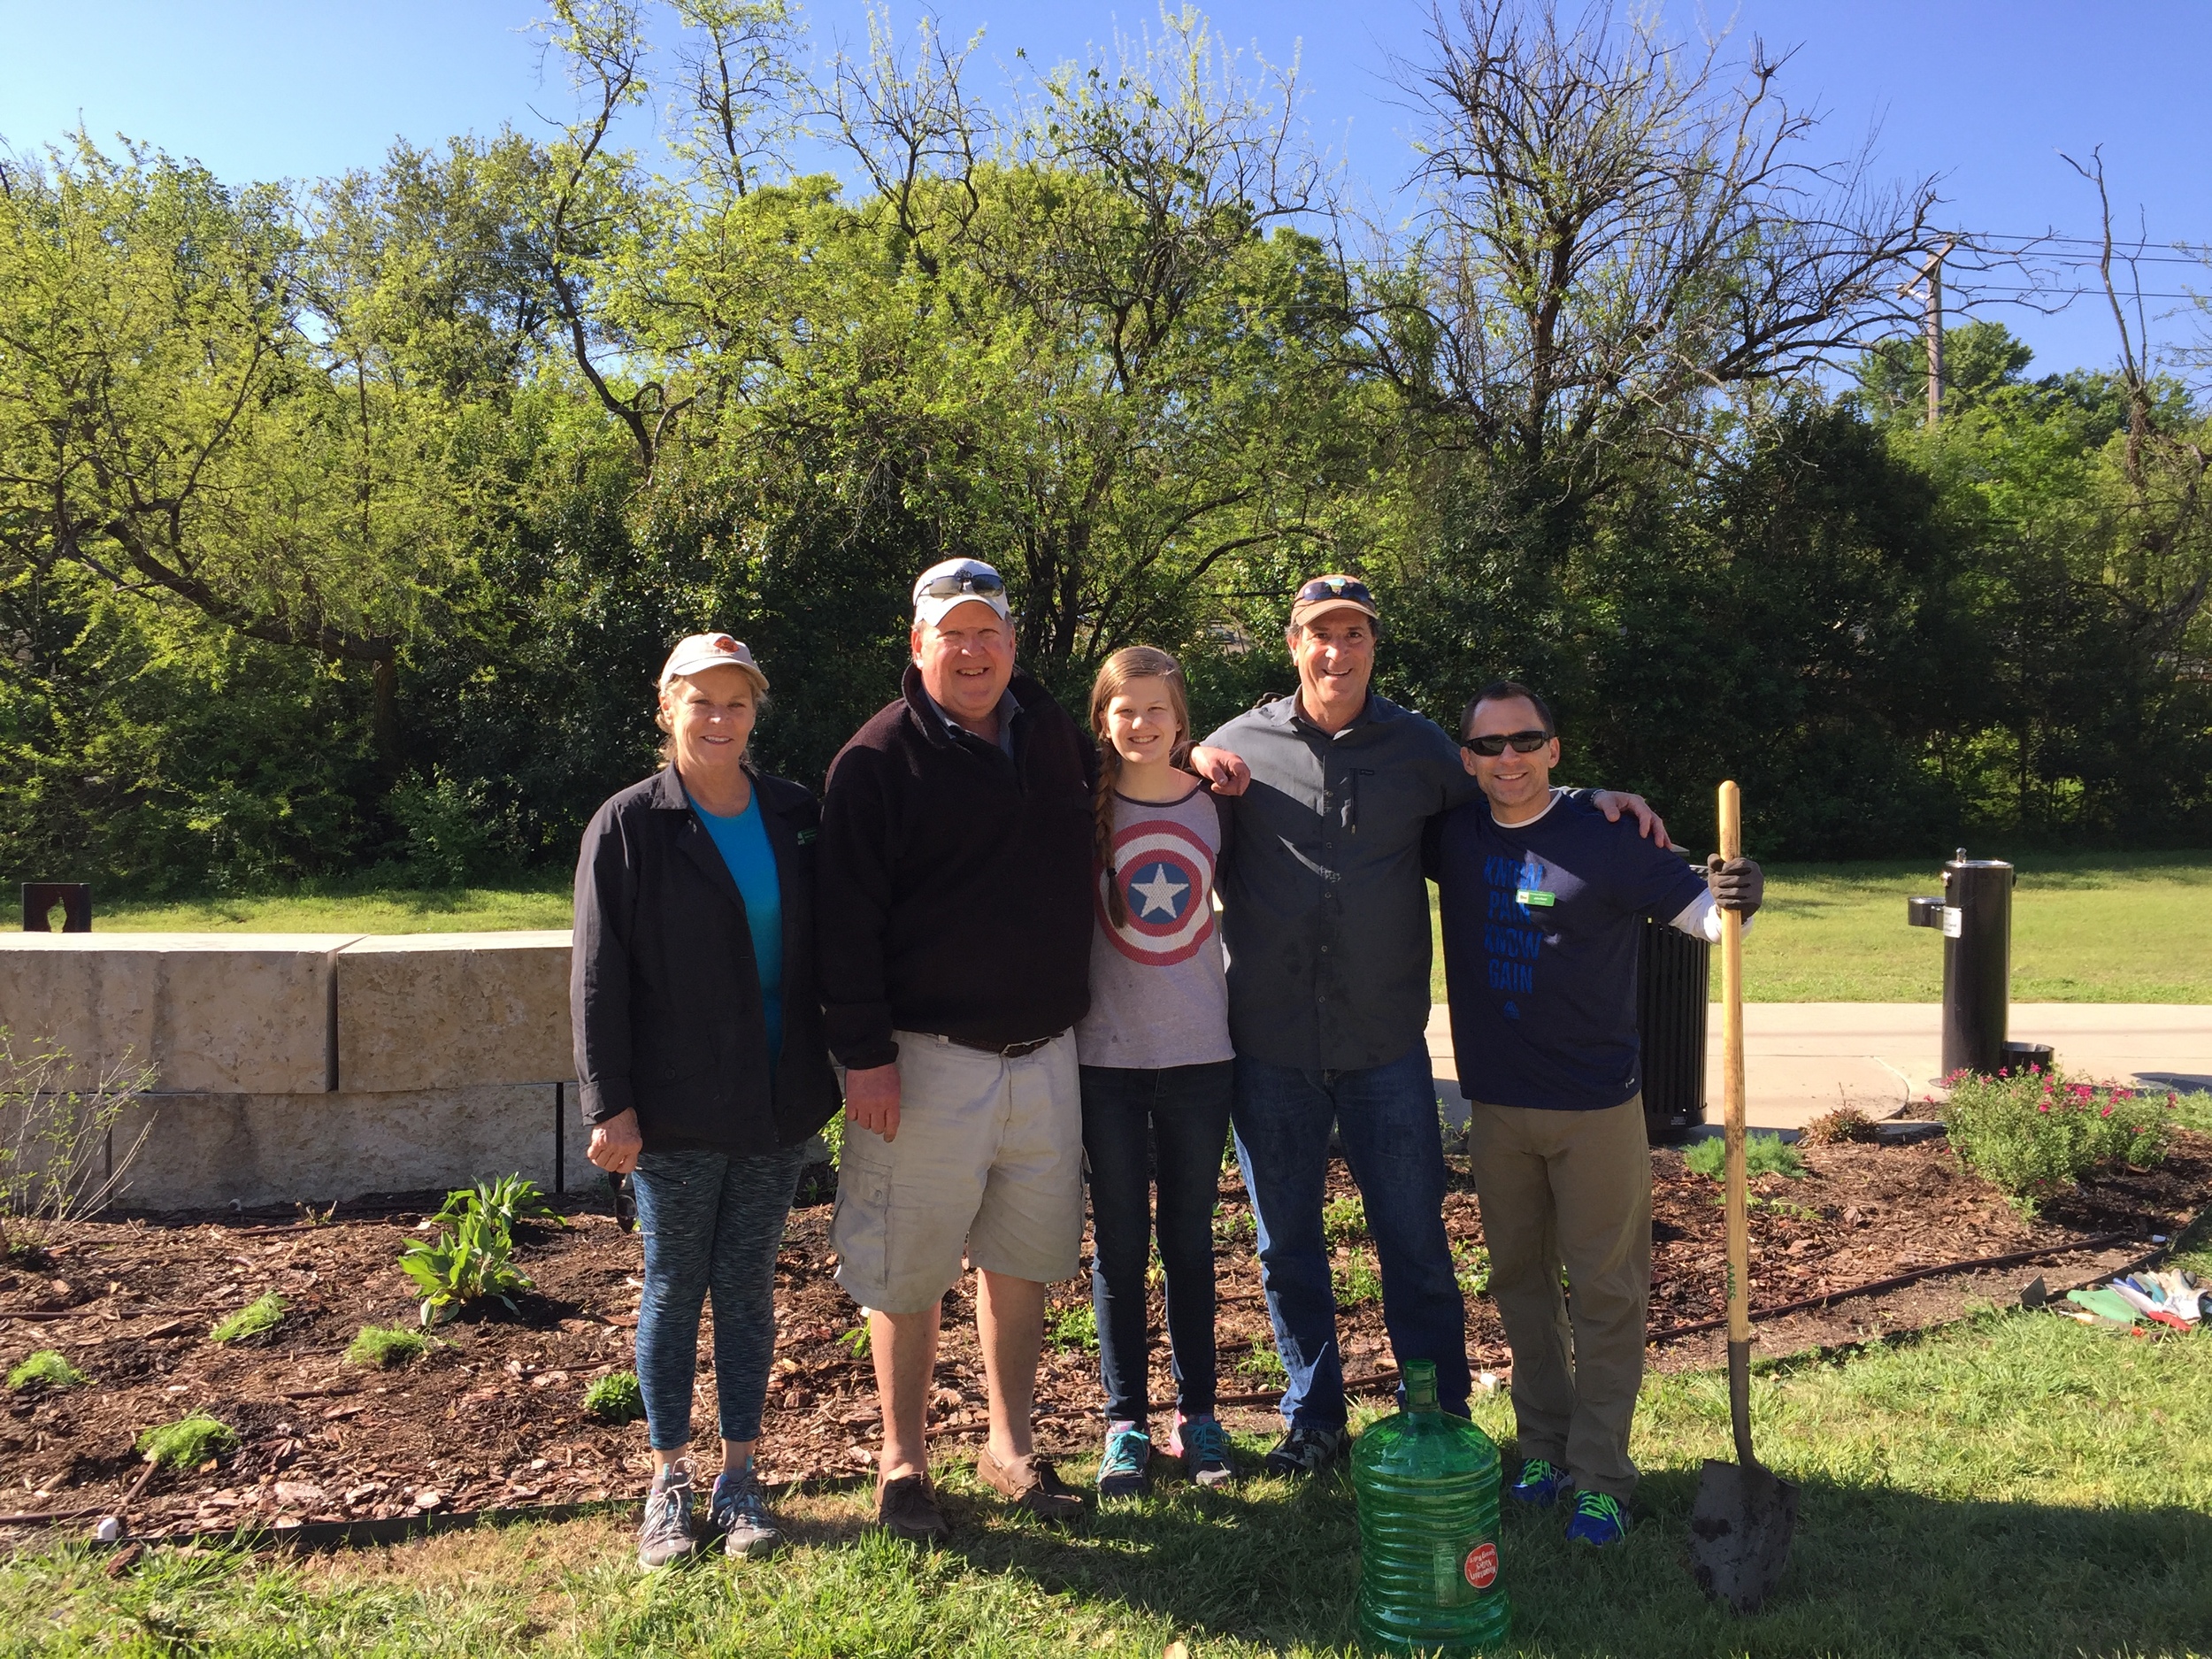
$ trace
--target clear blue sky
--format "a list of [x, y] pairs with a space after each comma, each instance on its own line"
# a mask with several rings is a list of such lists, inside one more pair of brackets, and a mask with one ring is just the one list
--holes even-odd
[[[2117, 203], [2157, 241], [2212, 242], [2212, 173], [2202, 166], [2203, 73], [2212, 63], [2212, 7], [2193, 0], [2091, 5], [2068, 0], [1741, 0], [1734, 33], [1800, 49], [1784, 81], [1792, 96], [1828, 111], [1831, 142], [1840, 149], [1878, 123], [1880, 165], [1895, 175], [1942, 174], [1947, 220], [1985, 233], [2093, 232], [2093, 199], [2056, 154], [2102, 143]], [[536, 43], [522, 31], [537, 8], [504, 0], [0, 0], [0, 136], [19, 148], [54, 141], [81, 119], [97, 137], [119, 132], [203, 161], [227, 178], [309, 177], [373, 163], [395, 134], [419, 142], [560, 112], [567, 95], [557, 73], [541, 81]], [[1409, 119], [1389, 79], [1389, 58], [1420, 52], [1426, 7], [1401, 1], [1224, 0], [1208, 9], [1227, 38], [1279, 60], [1301, 53], [1310, 120], [1379, 196], [1388, 198], [1406, 172]], [[990, 82], [1023, 46], [1034, 64], [1074, 56], [1156, 17], [1152, 5], [1067, 0], [942, 0], [948, 34], [987, 30], [980, 59]], [[2036, 347], [2039, 369], [2104, 363], [2112, 354], [2110, 319], [2085, 301], [2057, 319], [1996, 311]], [[864, 33], [861, 0], [818, 0], [807, 11], [821, 49]], [[2212, 288], [2212, 275], [2186, 265], [2146, 266], [2159, 289]], [[1694, 27], [1698, 14], [1678, 3], [1670, 18]]]

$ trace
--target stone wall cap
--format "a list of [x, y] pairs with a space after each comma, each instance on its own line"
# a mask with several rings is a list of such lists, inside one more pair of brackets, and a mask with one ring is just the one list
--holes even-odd
[[329, 954], [344, 949], [364, 937], [354, 933], [109, 932], [73, 933], [0, 933], [0, 949], [64, 951], [93, 954], [149, 954], [198, 951], [246, 954]]
[[346, 956], [412, 952], [572, 949], [572, 930], [518, 930], [436, 933], [380, 934], [358, 937], [342, 949]]

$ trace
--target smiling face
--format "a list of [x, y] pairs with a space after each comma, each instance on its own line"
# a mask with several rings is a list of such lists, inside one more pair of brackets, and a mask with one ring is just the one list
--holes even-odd
[[1360, 611], [1347, 607], [1323, 612], [1288, 630], [1286, 642], [1300, 678], [1302, 711], [1316, 724], [1333, 732], [1348, 724], [1364, 707], [1374, 664], [1375, 637], [1372, 620]]
[[910, 634], [910, 648], [926, 692], [962, 725], [987, 718], [996, 709], [1010, 682], [1014, 665], [1014, 647], [1010, 624], [994, 607], [978, 599], [957, 604], [936, 624], [917, 623]]
[[[1478, 781], [1500, 822], [1511, 823], [1530, 816], [1549, 799], [1549, 776], [1559, 762], [1562, 746], [1555, 735], [1534, 753], [1519, 754], [1509, 743], [1497, 757], [1485, 757], [1462, 747], [1463, 765]], [[1541, 731], [1547, 724], [1533, 704], [1524, 698], [1512, 696], [1478, 703], [1463, 735], [1470, 738]]]
[[1139, 766], [1170, 763], [1175, 748], [1184, 733], [1171, 690], [1166, 679], [1151, 676], [1133, 679], [1110, 700], [1102, 712], [1102, 734], [1126, 764]]
[[699, 779], [726, 775], [737, 770], [758, 715], [758, 687], [753, 677], [734, 664], [720, 664], [670, 680], [660, 694], [661, 719], [674, 741], [674, 759], [680, 776]]

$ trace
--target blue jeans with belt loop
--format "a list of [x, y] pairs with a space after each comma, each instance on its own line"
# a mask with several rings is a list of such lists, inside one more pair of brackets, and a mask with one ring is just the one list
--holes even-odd
[[1322, 1217], [1331, 1126], [1334, 1124], [1363, 1202], [1381, 1272], [1386, 1325], [1398, 1364], [1424, 1358], [1435, 1363], [1440, 1402], [1446, 1409], [1464, 1417], [1470, 1382], [1462, 1299], [1441, 1213], [1447, 1177], [1432, 1073], [1425, 1043], [1394, 1062], [1358, 1070], [1312, 1071], [1237, 1057], [1233, 1115], [1238, 1157], [1253, 1204], [1267, 1305], [1288, 1381], [1279, 1410], [1293, 1426], [1341, 1429], [1348, 1417], [1335, 1324], [1336, 1307]]
[[715, 1376], [721, 1439], [740, 1443], [757, 1440], [775, 1340], [774, 1267], [805, 1155], [803, 1145], [752, 1156], [709, 1150], [644, 1151], [638, 1158], [632, 1179], [644, 1254], [644, 1279], [636, 1337], [636, 1363], [652, 1449], [670, 1453], [688, 1445], [702, 1308], [710, 1290], [713, 1298]]

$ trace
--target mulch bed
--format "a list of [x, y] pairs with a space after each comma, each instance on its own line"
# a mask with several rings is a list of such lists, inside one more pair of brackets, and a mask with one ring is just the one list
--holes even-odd
[[[416, 1307], [394, 1258], [439, 1194], [349, 1204], [321, 1225], [267, 1216], [150, 1216], [95, 1223], [45, 1263], [0, 1267], [0, 1363], [56, 1348], [94, 1380], [92, 1387], [0, 1395], [0, 1526], [27, 1515], [76, 1519], [126, 1509], [137, 1536], [430, 1515], [633, 1497], [649, 1471], [642, 1425], [605, 1425], [581, 1409], [590, 1380], [631, 1365], [641, 1252], [597, 1189], [558, 1202], [571, 1225], [522, 1227], [521, 1264], [537, 1284], [519, 1311], [448, 1325], [427, 1358], [388, 1372], [346, 1364], [341, 1355], [361, 1325], [413, 1325]], [[1957, 1317], [1977, 1301], [2014, 1301], [2031, 1278], [2071, 1285], [2142, 1254], [2153, 1234], [2177, 1234], [2212, 1194], [2212, 1138], [2183, 1133], [2164, 1166], [2100, 1181], [2025, 1221], [1939, 1143], [1809, 1148], [1805, 1179], [1762, 1178], [1754, 1217], [1754, 1307], [1776, 1305], [1945, 1263], [2125, 1234], [2126, 1243], [1991, 1272], [1947, 1274], [1758, 1325], [1760, 1352], [1769, 1356], [1868, 1340]], [[762, 1455], [771, 1481], [864, 1475], [879, 1436], [869, 1361], [855, 1350], [856, 1310], [831, 1279], [826, 1202], [795, 1210], [778, 1268], [780, 1337]], [[1716, 1187], [1664, 1149], [1655, 1152], [1655, 1332], [1721, 1315], [1723, 1220]], [[1231, 1166], [1220, 1187], [1218, 1340], [1225, 1394], [1267, 1395], [1271, 1350], [1244, 1195]], [[947, 1455], [980, 1441], [986, 1419], [969, 1283], [949, 1294], [932, 1425]], [[1094, 1355], [1072, 1346], [1048, 1354], [1039, 1382], [1040, 1444], [1075, 1453], [1092, 1448], [1099, 1401]], [[196, 1471], [151, 1473], [132, 1449], [140, 1432], [196, 1409], [207, 1409], [237, 1432], [238, 1448]], [[1392, 1365], [1378, 1299], [1343, 1310], [1340, 1335], [1355, 1386]], [[288, 1317], [266, 1337], [223, 1345], [207, 1340], [213, 1320], [270, 1291], [286, 1297]], [[1471, 1269], [1482, 1232], [1464, 1158], [1455, 1158], [1446, 1218]], [[1478, 1367], [1502, 1372], [1509, 1360], [1493, 1302], [1470, 1297], [1468, 1341]], [[1664, 1370], [1717, 1363], [1722, 1337], [1707, 1332], [1655, 1344], [1652, 1362]], [[696, 1429], [712, 1443], [712, 1376], [703, 1341]], [[1087, 1280], [1055, 1287], [1052, 1316], [1087, 1305]], [[1155, 1401], [1171, 1399], [1164, 1339], [1156, 1345]], [[1356, 1191], [1339, 1164], [1329, 1179], [1333, 1197]]]

